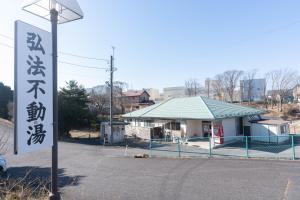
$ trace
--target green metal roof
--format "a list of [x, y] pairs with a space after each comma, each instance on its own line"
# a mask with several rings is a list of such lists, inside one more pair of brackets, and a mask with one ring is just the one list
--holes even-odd
[[123, 115], [123, 117], [128, 118], [147, 118], [170, 119], [205, 119], [209, 120], [214, 119], [218, 119], [244, 116], [253, 115], [263, 114], [265, 111], [248, 107], [233, 104], [207, 98], [198, 96], [200, 97], [191, 97], [175, 98], [169, 99], [157, 104]]

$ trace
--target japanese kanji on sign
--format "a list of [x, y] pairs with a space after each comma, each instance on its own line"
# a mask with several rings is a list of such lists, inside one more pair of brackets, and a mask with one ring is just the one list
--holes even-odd
[[52, 72], [52, 41], [51, 33], [17, 20], [15, 23], [15, 153], [20, 154], [33, 151], [52, 146], [53, 142], [53, 90], [52, 81], [53, 77]]

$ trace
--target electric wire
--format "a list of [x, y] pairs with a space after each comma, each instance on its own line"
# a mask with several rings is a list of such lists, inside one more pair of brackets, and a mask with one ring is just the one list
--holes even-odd
[[[107, 70], [110, 68], [106, 67], [100, 67], [85, 65], [77, 64], [70, 62], [59, 60], [58, 63], [60, 63], [73, 66], [78, 67], [92, 69]], [[14, 49], [14, 47], [8, 44], [0, 42], [0, 45], [3, 46]]]
[[64, 61], [59, 60], [58, 63], [67, 64], [68, 65], [80, 67], [84, 68], [95, 69], [106, 69], [104, 70], [110, 69], [108, 67], [104, 68], [106, 67], [98, 67], [85, 65], [77, 64]]
[[[93, 57], [85, 56], [71, 53], [67, 52], [59, 51], [58, 53], [62, 55], [74, 57], [85, 59], [91, 60], [104, 61], [108, 63], [109, 63], [109, 60], [108, 59]], [[10, 40], [13, 40], [13, 38], [7, 35], [3, 34], [0, 33], [0, 36]], [[3, 43], [2, 47], [3, 46], [6, 46], [11, 47], [13, 46], [7, 45]]]

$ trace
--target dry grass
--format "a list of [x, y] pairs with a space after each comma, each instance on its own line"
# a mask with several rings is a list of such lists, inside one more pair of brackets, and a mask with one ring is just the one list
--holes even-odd
[[270, 107], [268, 108], [268, 112], [263, 116], [272, 117], [280, 117], [286, 120], [291, 120], [289, 121], [296, 120], [300, 119], [300, 114], [294, 112], [300, 109], [299, 105], [291, 104], [284, 104], [283, 106], [283, 110], [281, 113], [278, 109], [277, 106], [274, 106], [273, 109]]
[[34, 179], [35, 180], [26, 181], [27, 178], [31, 172], [30, 170], [23, 178], [17, 179], [0, 179], [0, 199], [3, 200], [44, 200], [48, 199], [49, 191], [46, 186], [49, 185], [49, 182], [43, 181], [38, 178]]
[[83, 130], [73, 130], [69, 132], [71, 133], [70, 134], [72, 138], [95, 138], [99, 137], [99, 131], [95, 131]]

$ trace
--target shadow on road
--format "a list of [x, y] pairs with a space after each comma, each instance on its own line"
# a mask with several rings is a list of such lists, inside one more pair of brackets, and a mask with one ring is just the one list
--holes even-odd
[[64, 138], [60, 138], [59, 141], [63, 142], [74, 143], [80, 144], [91, 145], [100, 145], [99, 138], [76, 138], [66, 137], [62, 137]]
[[[51, 175], [51, 168], [47, 167], [22, 166], [24, 167], [12, 167], [8, 168], [7, 173], [5, 178], [11, 179], [20, 180], [25, 183], [29, 183], [36, 180], [40, 180], [42, 182], [47, 183], [47, 187], [51, 186], [50, 185]], [[80, 175], [74, 176], [67, 175], [65, 172], [65, 169], [60, 168], [59, 170], [58, 168], [58, 183], [59, 187], [72, 186], [76, 186], [80, 184], [81, 179], [85, 177]]]
[[[259, 152], [276, 153], [280, 153], [285, 151], [292, 148], [291, 147], [290, 141], [279, 143], [258, 142], [250, 141], [252, 142], [248, 142], [248, 149], [251, 150], [255, 150]], [[225, 149], [223, 150], [230, 149], [237, 149], [244, 150], [245, 148], [245, 142], [241, 141], [237, 141], [229, 144], [227, 144], [221, 147], [216, 148], [219, 149]]]

